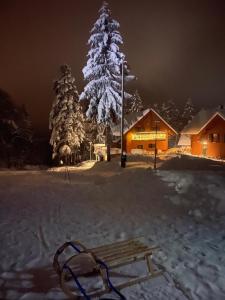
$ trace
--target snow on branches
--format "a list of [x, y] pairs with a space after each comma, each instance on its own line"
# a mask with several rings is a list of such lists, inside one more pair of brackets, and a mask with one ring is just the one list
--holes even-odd
[[[111, 17], [111, 13], [106, 2], [105, 1], [99, 11], [100, 15], [98, 19], [95, 23], [91, 31], [91, 35], [88, 42], [90, 49], [88, 53], [88, 60], [86, 65], [83, 69], [84, 78], [87, 83], [80, 97], [81, 100], [88, 99], [89, 101], [89, 106], [86, 113], [88, 118], [92, 118], [96, 119], [98, 123], [109, 124], [118, 120], [121, 116], [121, 63], [125, 56], [119, 49], [120, 45], [123, 43], [122, 38], [118, 30], [120, 24]], [[124, 66], [127, 79], [129, 72], [126, 62]], [[132, 95], [125, 93], [125, 97], [129, 98]]]
[[183, 108], [179, 109], [177, 105], [172, 99], [162, 103], [162, 104], [157, 103], [153, 104], [153, 108], [171, 125], [178, 131], [182, 130], [184, 128], [197, 112], [195, 107], [192, 102], [193, 101], [189, 98], [188, 98]]
[[144, 107], [143, 108], [143, 103], [138, 91], [136, 90], [130, 101], [130, 107], [129, 111], [132, 112], [138, 112], [142, 111]]
[[54, 90], [56, 94], [55, 102], [53, 102], [52, 109], [50, 113], [49, 122], [49, 129], [51, 130], [51, 134], [50, 143], [53, 147], [53, 158], [58, 155], [61, 147], [67, 145], [71, 149], [71, 153], [75, 153], [78, 149], [83, 141], [85, 136], [84, 125], [84, 118], [81, 106], [79, 102], [79, 97], [77, 89], [75, 83], [75, 79], [71, 73], [71, 69], [68, 65], [64, 65], [60, 67], [61, 73], [61, 77], [55, 82], [54, 86]]
[[182, 115], [182, 117], [184, 125], [185, 125], [195, 116], [196, 112], [196, 110], [194, 106], [191, 98], [188, 98], [185, 104], [184, 109]]

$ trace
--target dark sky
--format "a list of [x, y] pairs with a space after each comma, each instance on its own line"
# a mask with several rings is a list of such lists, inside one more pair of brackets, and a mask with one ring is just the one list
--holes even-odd
[[[124, 45], [123, 49], [133, 73], [139, 78], [133, 85], [138, 89], [145, 103], [161, 102], [172, 98], [181, 106], [190, 96], [197, 106], [212, 106], [225, 102], [225, 0], [167, 0], [163, 1], [157, 0], [109, 0], [112, 15], [121, 25], [120, 31], [124, 40]], [[8, 92], [18, 104], [25, 103], [30, 114], [35, 127], [41, 131], [47, 131], [48, 125], [48, 116], [54, 96], [52, 89], [53, 80], [57, 79], [59, 66], [64, 63], [70, 64], [77, 81], [78, 89], [80, 93], [84, 85], [82, 74], [82, 68], [86, 61], [86, 55], [88, 50], [87, 43], [89, 32], [98, 16], [98, 10], [103, 2], [98, 0], [0, 0], [0, 88]]]

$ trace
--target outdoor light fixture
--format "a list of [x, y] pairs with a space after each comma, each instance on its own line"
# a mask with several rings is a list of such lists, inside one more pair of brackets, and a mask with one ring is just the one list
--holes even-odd
[[157, 131], [157, 134], [154, 130], [154, 132], [140, 132], [132, 134], [132, 140], [140, 141], [144, 141], [147, 140], [145, 141], [158, 140], [166, 140], [166, 133], [164, 132]]
[[90, 147], [90, 162], [92, 159], [92, 143], [93, 142], [89, 141]]

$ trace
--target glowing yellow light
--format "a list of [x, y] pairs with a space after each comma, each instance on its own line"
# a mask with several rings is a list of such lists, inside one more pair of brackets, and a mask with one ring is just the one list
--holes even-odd
[[132, 140], [142, 141], [147, 140], [145, 141], [150, 140], [165, 140], [166, 138], [166, 133], [164, 132], [138, 132], [140, 133], [136, 133], [132, 134]]
[[98, 152], [102, 152], [101, 153], [106, 151], [106, 145], [104, 144], [94, 144], [94, 153], [97, 154]]

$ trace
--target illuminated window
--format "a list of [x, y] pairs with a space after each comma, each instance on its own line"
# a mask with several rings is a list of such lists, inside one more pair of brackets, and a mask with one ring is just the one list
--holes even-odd
[[137, 149], [143, 149], [143, 145], [137, 145]]
[[147, 146], [150, 148], [155, 148], [155, 144], [152, 143]]
[[209, 142], [213, 142], [213, 134], [209, 134]]
[[213, 135], [213, 141], [216, 142], [220, 142], [220, 135], [216, 133], [214, 134]]
[[[211, 142], [215, 142], [213, 143], [220, 142], [220, 134], [216, 133], [212, 133], [213, 134], [209, 134], [208, 138], [210, 143]], [[224, 143], [225, 141], [225, 134], [224, 136]]]

